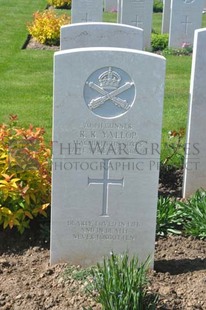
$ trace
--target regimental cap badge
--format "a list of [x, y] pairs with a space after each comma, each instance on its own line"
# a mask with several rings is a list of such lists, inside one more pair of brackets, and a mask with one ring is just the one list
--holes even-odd
[[135, 100], [136, 96], [136, 88], [134, 82], [128, 74], [128, 73], [121, 69], [113, 66], [109, 66], [107, 67], [99, 68], [90, 75], [85, 83], [84, 90], [84, 98], [87, 106], [94, 114], [103, 118], [109, 119], [118, 117], [126, 113], [132, 106]]
[[104, 89], [113, 90], [111, 89], [116, 89], [118, 88], [121, 81], [121, 77], [120, 76], [117, 72], [114, 71], [113, 72], [111, 67], [109, 67], [108, 71], [103, 72], [98, 78], [100, 87], [102, 87]]

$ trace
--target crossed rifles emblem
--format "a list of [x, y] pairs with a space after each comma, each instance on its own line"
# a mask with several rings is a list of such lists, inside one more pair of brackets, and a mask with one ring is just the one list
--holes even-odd
[[135, 84], [132, 82], [127, 82], [121, 86], [111, 91], [110, 92], [105, 90], [104, 87], [102, 87], [98, 85], [93, 82], [87, 82], [87, 85], [92, 89], [96, 91], [103, 96], [93, 99], [92, 99], [88, 105], [89, 108], [93, 110], [104, 104], [106, 101], [110, 100], [117, 106], [125, 110], [127, 110], [130, 108], [130, 104], [126, 101], [128, 100], [124, 100], [118, 97], [117, 96], [129, 89]]

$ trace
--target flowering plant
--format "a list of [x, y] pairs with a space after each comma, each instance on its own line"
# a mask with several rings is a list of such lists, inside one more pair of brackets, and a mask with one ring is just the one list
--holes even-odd
[[33, 22], [28, 24], [27, 27], [30, 34], [39, 42], [43, 44], [52, 45], [59, 45], [60, 41], [60, 30], [61, 26], [69, 23], [70, 22], [70, 18], [68, 15], [64, 14], [57, 16], [54, 10], [50, 9], [52, 10], [46, 10], [43, 12], [39, 12], [34, 13], [34, 18]]
[[46, 210], [50, 204], [51, 180], [51, 171], [50, 167], [51, 159], [51, 150], [46, 147], [43, 136], [44, 132], [44, 128], [35, 128], [31, 125], [27, 129], [19, 127], [17, 124], [17, 116], [11, 115], [9, 125], [3, 124], [0, 125], [0, 225], [3, 225], [4, 229], [8, 227], [12, 229], [15, 225], [19, 232], [23, 232], [28, 227], [31, 220], [39, 214], [46, 216], [47, 215]]

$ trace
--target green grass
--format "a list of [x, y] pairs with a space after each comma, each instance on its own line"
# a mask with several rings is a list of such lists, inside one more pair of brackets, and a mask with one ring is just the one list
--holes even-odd
[[[81, 286], [82, 292], [93, 299], [96, 303], [101, 304], [102, 309], [123, 310], [144, 310], [142, 309], [152, 310], [156, 309], [158, 300], [158, 295], [152, 292], [148, 289], [149, 283], [149, 278], [148, 274], [150, 263], [150, 256], [144, 262], [140, 262], [137, 256], [129, 257], [127, 252], [120, 255], [115, 254], [111, 252], [109, 257], [104, 257], [103, 262], [85, 269], [79, 266], [67, 266], [62, 275], [65, 282], [73, 280], [74, 281], [78, 281], [77, 285]], [[84, 310], [92, 310], [92, 307], [86, 308], [83, 307]]]
[[[52, 108], [53, 66], [53, 51], [39, 50], [22, 50], [21, 48], [26, 40], [27, 34], [26, 23], [32, 20], [32, 14], [38, 10], [43, 10], [46, 6], [46, 0], [37, 0], [33, 1], [27, 0], [18, 0], [18, 5], [10, 0], [5, 1], [0, 0], [0, 5], [1, 9], [0, 14], [1, 46], [0, 69], [1, 80], [0, 81], [0, 101], [1, 105], [0, 122], [6, 122], [9, 114], [18, 114], [20, 120], [23, 125], [27, 125], [31, 123], [36, 126], [40, 126], [44, 127], [47, 133], [47, 140], [51, 139], [52, 115]], [[163, 125], [163, 141], [167, 139], [167, 131], [186, 127], [189, 90], [189, 85], [191, 65], [191, 57], [185, 56], [180, 57], [167, 55], [167, 68], [165, 94]], [[153, 29], [157, 32], [161, 32], [161, 14], [157, 13], [153, 15]], [[104, 16], [104, 21], [111, 22], [116, 22], [116, 13], [106, 13]], [[206, 26], [206, 14], [203, 17], [203, 25]]]
[[103, 264], [97, 263], [97, 268], [92, 269], [94, 292], [97, 292], [96, 300], [103, 306], [103, 309], [124, 310], [141, 310], [145, 309], [152, 310], [156, 309], [157, 300], [157, 296], [148, 293], [148, 280], [149, 258], [141, 264], [136, 256], [129, 259], [128, 254], [118, 255], [111, 253], [110, 257], [104, 259]]
[[51, 136], [51, 128], [52, 94], [52, 57], [53, 53], [49, 51], [22, 50], [21, 48], [26, 40], [27, 34], [26, 23], [32, 20], [32, 14], [37, 10], [43, 10], [47, 3], [43, 0], [30, 1], [28, 0], [18, 0], [18, 5], [10, 0], [6, 1], [0, 0], [1, 9], [0, 14], [1, 44], [0, 72], [1, 76], [0, 89], [0, 99], [1, 105], [0, 122], [6, 122], [9, 114], [18, 114], [19, 118], [24, 126], [31, 123], [37, 126], [43, 126], [47, 131], [49, 136]]
[[[165, 58], [167, 58], [166, 78], [165, 85], [164, 112], [163, 113], [163, 124], [162, 137], [163, 145], [168, 142], [168, 132], [174, 130], [178, 130], [181, 128], [186, 128], [187, 124], [189, 94], [191, 66], [192, 57], [188, 56], [173, 56], [169, 55]], [[167, 152], [163, 147], [162, 152], [162, 158], [165, 158], [167, 156]]]
[[161, 33], [162, 19], [162, 13], [157, 13], [153, 14], [153, 28], [152, 26], [153, 31], [158, 32], [156, 33]]

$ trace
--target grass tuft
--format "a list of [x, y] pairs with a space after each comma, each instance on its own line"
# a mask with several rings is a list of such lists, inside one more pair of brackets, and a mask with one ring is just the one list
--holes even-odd
[[129, 258], [128, 254], [118, 255], [111, 253], [110, 257], [104, 259], [103, 264], [97, 264], [97, 268], [92, 270], [93, 278], [93, 291], [96, 292], [96, 301], [102, 305], [103, 309], [108, 310], [108, 309], [119, 310], [141, 310], [145, 309], [149, 310], [156, 309], [157, 296], [148, 293], [147, 288], [148, 281], [147, 274], [149, 266], [149, 258], [144, 263], [140, 263], [137, 257]]

